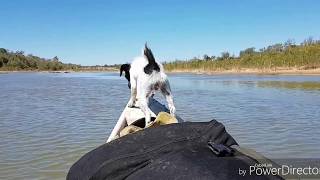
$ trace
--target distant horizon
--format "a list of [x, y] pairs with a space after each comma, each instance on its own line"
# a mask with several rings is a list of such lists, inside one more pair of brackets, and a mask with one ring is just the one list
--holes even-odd
[[[312, 38], [314, 37], [310, 36], [300, 41], [302, 42], [296, 42], [294, 38], [289, 38], [285, 41], [281, 42], [275, 42], [266, 46], [257, 48], [258, 47], [252, 47], [255, 48], [255, 51], [260, 51], [258, 50], [262, 48], [266, 48], [269, 46], [274, 45], [280, 43], [282, 44], [289, 40], [293, 42], [295, 45], [299, 45], [305, 41], [306, 40], [310, 39], [310, 38], [314, 40], [320, 41], [320, 39]], [[171, 62], [176, 60], [180, 60], [185, 61], [190, 60], [194, 58], [203, 59], [203, 57], [204, 55], [208, 55], [210, 57], [214, 56], [217, 57], [221, 56], [221, 53], [226, 52], [228, 52], [229, 51], [223, 51], [215, 55], [211, 54], [204, 54], [200, 55], [191, 57], [190, 58], [180, 59], [176, 58], [167, 60], [160, 60], [161, 63], [167, 62]], [[113, 66], [120, 65], [125, 63], [129, 63], [132, 61], [128, 61], [126, 62], [117, 63], [109, 64], [94, 64], [90, 65], [82, 64], [76, 64], [84, 67], [87, 66]], [[33, 54], [31, 55], [37, 56], [41, 58], [44, 58], [48, 60], [52, 59], [54, 57], [42, 57], [32, 53], [33, 52], [28, 53], [21, 49], [14, 50], [5, 48], [4, 47], [0, 47], [1, 48], [7, 49], [7, 50], [15, 52], [16, 51], [23, 51], [24, 53], [24, 55]], [[248, 48], [253, 48], [251, 47], [246, 47], [242, 49], [236, 54], [233, 54], [229, 52], [230, 54], [232, 56], [238, 57], [240, 52], [240, 51], [244, 50]], [[71, 63], [65, 60], [60, 58], [59, 55], [56, 55], [62, 63], [67, 64]], [[136, 57], [140, 55], [139, 54], [136, 56], [132, 57], [132, 60]], [[74, 64], [76, 63], [72, 63], [70, 64]]]
[[92, 1], [74, 0], [65, 1], [41, 0], [19, 1], [3, 1], [0, 8], [3, 28], [0, 29], [0, 47], [13, 51], [22, 50], [26, 53], [49, 59], [57, 56], [65, 63], [79, 64], [83, 66], [110, 65], [131, 62], [134, 57], [139, 56], [146, 41], [153, 51], [155, 56], [160, 62], [171, 61], [176, 59], [183, 60], [190, 59], [194, 57], [201, 57], [205, 54], [212, 56], [219, 56], [226, 51], [237, 56], [241, 50], [252, 47], [258, 49], [274, 44], [284, 42], [293, 38], [298, 45], [309, 37], [320, 39], [320, 26], [318, 22], [320, 18], [320, 2], [309, 0], [302, 1], [296, 0], [241, 1], [213, 1], [205, 0], [196, 2], [177, 0], [171, 1], [167, 0], [161, 1], [105, 1], [96, 0]]

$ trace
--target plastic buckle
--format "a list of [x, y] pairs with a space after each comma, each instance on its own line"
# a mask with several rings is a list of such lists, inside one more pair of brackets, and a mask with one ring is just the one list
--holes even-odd
[[217, 144], [211, 141], [209, 141], [208, 144], [209, 149], [215, 154], [217, 155], [215, 156], [221, 157], [232, 156], [234, 154], [234, 150], [222, 144]]

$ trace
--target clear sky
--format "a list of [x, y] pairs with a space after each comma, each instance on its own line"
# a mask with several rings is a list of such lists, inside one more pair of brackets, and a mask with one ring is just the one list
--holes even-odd
[[50, 58], [57, 56], [65, 62], [87, 65], [124, 63], [131, 61], [133, 57], [140, 55], [143, 45], [147, 41], [158, 60], [164, 61], [202, 56], [203, 54], [218, 55], [223, 51], [228, 51], [237, 55], [243, 48], [254, 47], [259, 48], [276, 43], [285, 41], [290, 38], [299, 43], [310, 36], [320, 40], [320, 1], [316, 0], [212, 0], [205, 1], [201, 0], [160, 0], [156, 1], [150, 0], [143, 1], [135, 0], [45, 0], [0, 0], [0, 47], [12, 50], [23, 50], [26, 54], [31, 53], [41, 57]]

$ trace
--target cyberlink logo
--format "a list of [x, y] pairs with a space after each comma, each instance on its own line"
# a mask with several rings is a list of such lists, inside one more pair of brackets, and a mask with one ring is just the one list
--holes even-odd
[[247, 171], [247, 169], [239, 169], [238, 171], [239, 175], [243, 176], [248, 175], [267, 176], [275, 176], [279, 175], [284, 176], [288, 175], [299, 176], [320, 175], [320, 168], [316, 167], [310, 167], [312, 166], [304, 167], [294, 167], [291, 165], [281, 165], [281, 167], [272, 167], [272, 165], [270, 164], [256, 164], [252, 166], [249, 166], [249, 171]]

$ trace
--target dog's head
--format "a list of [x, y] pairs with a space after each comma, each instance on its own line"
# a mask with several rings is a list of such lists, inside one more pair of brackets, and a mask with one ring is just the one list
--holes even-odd
[[124, 70], [125, 74], [125, 77], [128, 81], [128, 87], [131, 88], [130, 79], [130, 66], [131, 68], [130, 64], [122, 64], [120, 68], [120, 75], [121, 77]]

